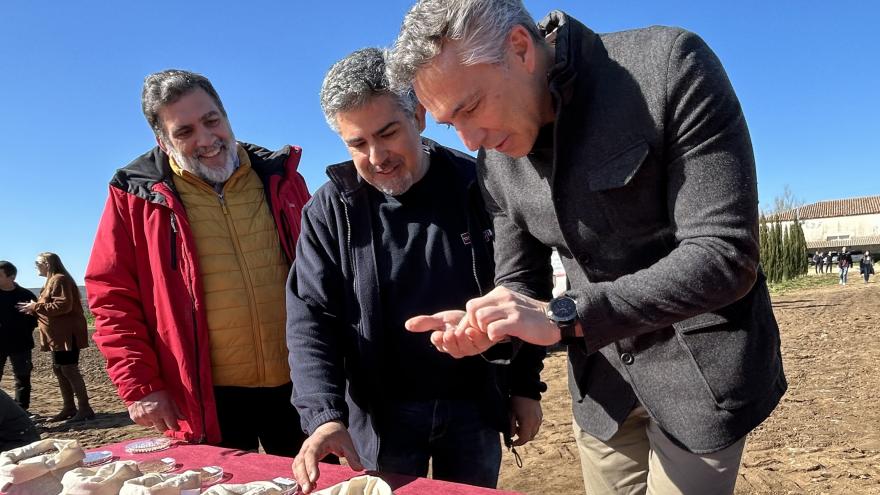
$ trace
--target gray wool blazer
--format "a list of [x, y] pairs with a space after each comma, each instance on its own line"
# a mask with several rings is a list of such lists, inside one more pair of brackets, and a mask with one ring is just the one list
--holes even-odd
[[671, 439], [695, 454], [720, 450], [742, 438], [770, 414], [787, 388], [782, 366], [779, 334], [764, 278], [758, 267], [757, 190], [754, 159], [747, 127], [736, 95], [717, 57], [698, 36], [680, 29], [661, 27], [598, 35], [562, 12], [553, 12], [538, 26], [546, 32], [556, 31], [556, 62], [548, 76], [557, 111], [545, 150], [538, 144], [528, 156], [516, 160], [494, 151], [481, 151], [477, 161], [480, 183], [496, 229], [496, 283], [539, 299], [549, 299], [549, 252], [556, 247], [568, 275], [586, 337], [569, 348], [569, 378], [574, 417], [583, 430], [607, 441], [638, 401]]

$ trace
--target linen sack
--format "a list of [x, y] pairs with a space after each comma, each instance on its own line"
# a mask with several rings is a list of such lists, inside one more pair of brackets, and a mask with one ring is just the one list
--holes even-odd
[[182, 473], [176, 474], [169, 474], [151, 473], [125, 481], [118, 495], [196, 495], [200, 493], [201, 483], [200, 475], [199, 471], [189, 470]]
[[115, 461], [95, 468], [81, 467], [73, 469], [64, 474], [62, 481], [63, 488], [62, 495], [117, 495], [122, 487], [125, 481], [142, 475], [135, 461], [129, 460], [125, 461]]
[[63, 491], [62, 479], [66, 472], [79, 466], [85, 454], [77, 440], [55, 439], [43, 439], [21, 447], [0, 453], [0, 490], [9, 495], [57, 495]]

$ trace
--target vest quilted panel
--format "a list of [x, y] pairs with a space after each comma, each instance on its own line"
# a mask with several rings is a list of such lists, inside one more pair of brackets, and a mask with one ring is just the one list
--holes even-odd
[[211, 353], [211, 363], [214, 384], [220, 386], [270, 387], [281, 385], [290, 381], [285, 338], [285, 317], [284, 286], [286, 281], [287, 267], [261, 181], [251, 167], [246, 154], [239, 149], [240, 166], [224, 186], [221, 195], [199, 178], [172, 165], [175, 170], [174, 183], [184, 203], [194, 236], [204, 285]]

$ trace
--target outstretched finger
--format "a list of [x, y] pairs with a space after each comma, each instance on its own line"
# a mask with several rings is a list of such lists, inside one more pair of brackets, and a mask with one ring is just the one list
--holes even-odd
[[405, 322], [405, 328], [409, 331], [419, 333], [438, 330], [441, 331], [445, 329], [445, 321], [441, 318], [435, 315], [419, 315], [421, 316], [416, 316], [409, 319]]
[[303, 478], [306, 485], [300, 484], [304, 493], [307, 493], [313, 489], [314, 489], [316, 483], [320, 476], [320, 472], [318, 460], [318, 456], [315, 455], [314, 449], [309, 449], [303, 459], [304, 474]]
[[307, 466], [307, 459], [312, 456], [312, 453], [307, 451], [302, 451], [294, 460], [292, 468], [294, 477], [304, 494], [310, 493], [314, 487], [314, 484], [318, 477], [319, 473], [313, 478], [309, 469]]

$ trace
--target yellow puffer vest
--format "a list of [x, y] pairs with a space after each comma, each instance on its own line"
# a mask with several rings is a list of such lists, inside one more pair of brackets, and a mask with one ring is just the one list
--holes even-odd
[[264, 387], [280, 386], [290, 381], [285, 334], [286, 315], [284, 294], [288, 266], [283, 255], [273, 218], [267, 203], [262, 182], [251, 166], [246, 152], [238, 146], [240, 165], [223, 187], [222, 195], [200, 178], [182, 169], [171, 158], [174, 184], [183, 201], [194, 236], [205, 294], [213, 381], [218, 386]]

